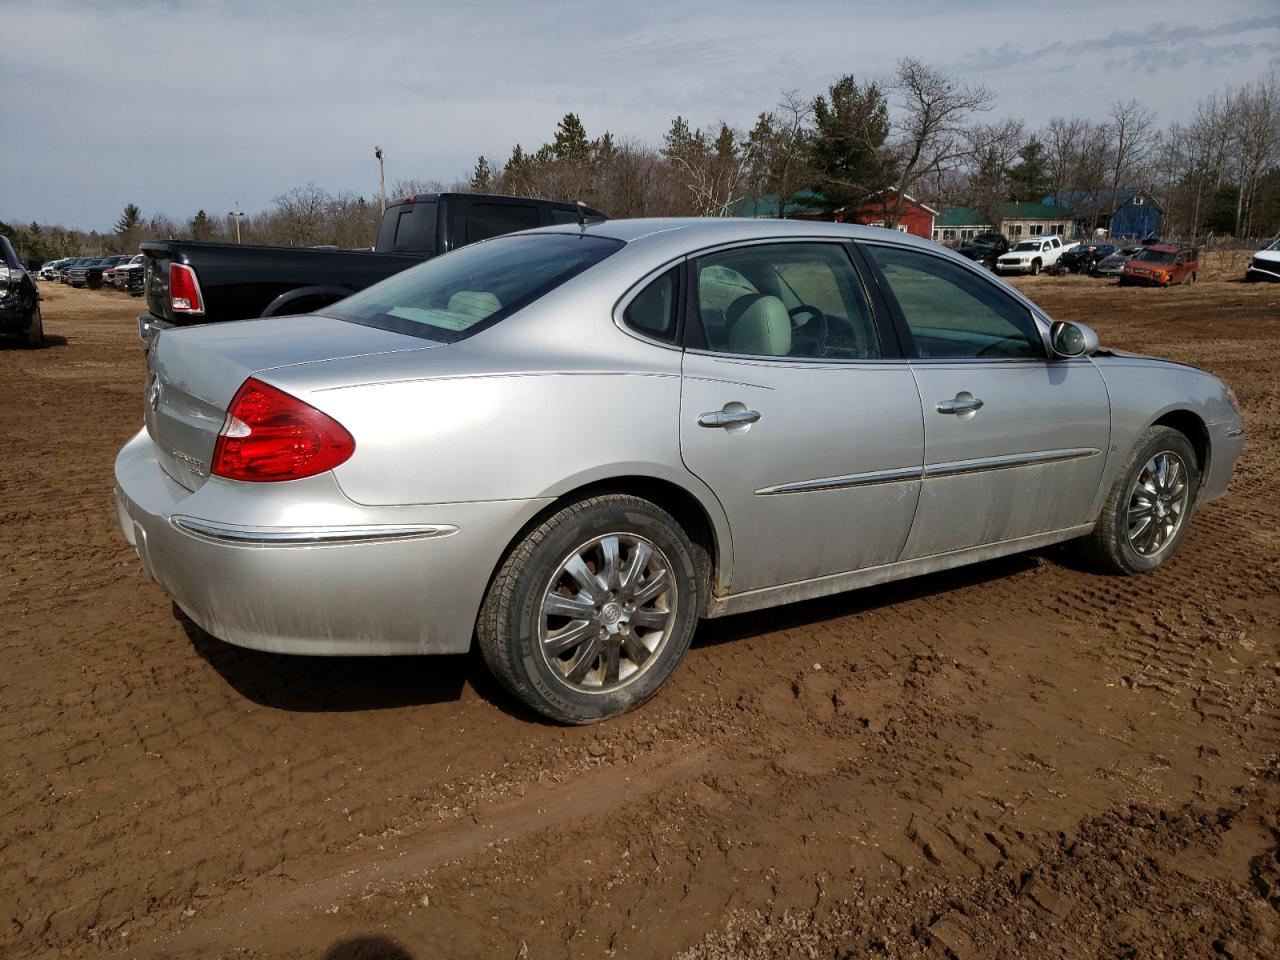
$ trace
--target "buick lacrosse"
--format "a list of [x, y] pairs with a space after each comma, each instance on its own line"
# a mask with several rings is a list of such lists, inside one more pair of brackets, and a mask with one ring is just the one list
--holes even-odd
[[559, 722], [584, 723], [624, 712], [651, 697], [676, 669], [700, 620], [816, 597], [1071, 540], [1103, 570], [1133, 574], [1161, 566], [1176, 550], [1198, 505], [1224, 495], [1244, 438], [1235, 395], [1215, 377], [1184, 365], [1100, 348], [1089, 327], [1052, 319], [1008, 285], [943, 247], [884, 229], [792, 221], [629, 220], [539, 229], [483, 242], [423, 263], [310, 316], [272, 318], [165, 331], [150, 346], [143, 429], [121, 449], [115, 468], [118, 520], [146, 570], [200, 627], [232, 644], [295, 655], [464, 653], [475, 642], [498, 679], [527, 706]]

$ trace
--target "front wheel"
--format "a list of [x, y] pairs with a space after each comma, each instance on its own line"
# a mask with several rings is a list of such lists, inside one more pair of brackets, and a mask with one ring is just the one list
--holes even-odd
[[44, 341], [44, 336], [42, 320], [42, 314], [38, 303], [35, 308], [34, 314], [25, 336], [24, 341], [25, 345], [29, 347], [38, 347], [43, 345]]
[[1112, 485], [1094, 531], [1077, 543], [1087, 560], [1108, 571], [1129, 575], [1153, 570], [1163, 564], [1174, 552], [1189, 526], [1198, 494], [1201, 477], [1198, 458], [1186, 436], [1173, 428], [1157, 426], [1149, 429], [1141, 436]]
[[1032, 261], [1030, 272], [1032, 276], [1038, 275], [1040, 271], [1041, 267], [1041, 261], [1037, 259]]
[[492, 581], [477, 623], [477, 641], [489, 669], [512, 694], [538, 713], [561, 723], [584, 724], [611, 717], [635, 708], [653, 696], [672, 674], [689, 646], [698, 618], [698, 572], [693, 545], [673, 518], [654, 504], [626, 494], [604, 494], [569, 504], [538, 525], [516, 545]]

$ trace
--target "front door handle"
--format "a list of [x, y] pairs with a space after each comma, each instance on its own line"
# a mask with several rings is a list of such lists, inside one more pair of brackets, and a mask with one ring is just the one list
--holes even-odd
[[961, 415], [974, 413], [984, 407], [984, 402], [980, 399], [973, 397], [967, 393], [963, 393], [952, 399], [939, 402], [936, 408], [938, 413], [943, 414]]
[[740, 410], [723, 410], [704, 413], [697, 418], [698, 425], [707, 428], [729, 428], [753, 424], [761, 419], [761, 414], [757, 411], [748, 409]]

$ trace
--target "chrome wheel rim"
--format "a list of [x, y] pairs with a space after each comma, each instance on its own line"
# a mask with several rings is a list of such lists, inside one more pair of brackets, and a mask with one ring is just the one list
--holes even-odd
[[1162, 451], [1149, 459], [1138, 474], [1130, 495], [1128, 510], [1128, 539], [1131, 546], [1138, 554], [1148, 557], [1158, 554], [1170, 543], [1177, 533], [1183, 520], [1188, 497], [1187, 470], [1184, 462], [1177, 454], [1169, 451]]
[[653, 542], [632, 533], [611, 533], [590, 540], [566, 555], [544, 588], [539, 615], [539, 651], [555, 678], [574, 691], [596, 694], [612, 692], [634, 682], [652, 666], [674, 630], [678, 598], [677, 588], [669, 560]]

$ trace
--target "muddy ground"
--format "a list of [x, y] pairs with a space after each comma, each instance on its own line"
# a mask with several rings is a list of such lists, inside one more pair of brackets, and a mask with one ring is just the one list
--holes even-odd
[[1053, 550], [703, 626], [669, 689], [637, 714], [583, 730], [545, 726], [520, 710], [471, 659], [297, 659], [241, 651], [211, 638], [179, 616], [118, 535], [110, 499], [113, 454], [139, 425], [143, 361], [132, 326], [139, 300], [45, 284], [46, 349], [0, 348], [0, 825], [0, 956], [277, 958], [854, 957], [1275, 957], [1280, 918], [1280, 288], [1203, 278], [1193, 289], [1121, 290], [1109, 282], [1043, 277], [1018, 282], [1055, 315], [1094, 323], [1106, 343], [1199, 364], [1231, 382], [1245, 405], [1248, 443], [1227, 500], [1202, 509], [1178, 556], [1157, 574], [1131, 579], [1093, 575]]

